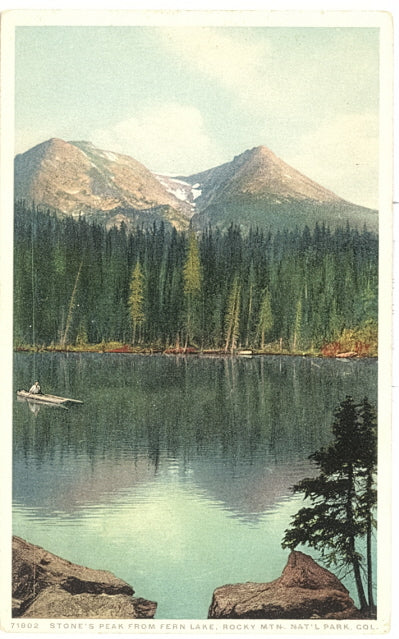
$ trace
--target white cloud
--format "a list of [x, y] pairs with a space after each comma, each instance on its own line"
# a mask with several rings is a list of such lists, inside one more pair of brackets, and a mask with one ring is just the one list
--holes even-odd
[[170, 103], [153, 107], [139, 112], [133, 117], [117, 123], [110, 128], [94, 130], [91, 137], [93, 143], [98, 147], [130, 155], [155, 172], [171, 174], [187, 174], [209, 168], [222, 161], [222, 157], [219, 151], [206, 132], [202, 116], [199, 110], [191, 106], [182, 105], [177, 103]]
[[324, 122], [315, 130], [295, 140], [296, 150], [289, 149], [284, 155], [284, 160], [309, 177], [344, 198], [354, 203], [374, 208], [378, 207], [378, 115], [369, 112], [360, 114], [340, 114], [329, 120]]
[[257, 111], [272, 100], [277, 99], [277, 94], [270, 81], [269, 71], [271, 71], [271, 45], [265, 40], [261, 43], [223, 34], [219, 29], [206, 28], [184, 29], [175, 28], [162, 30], [161, 35], [163, 45], [178, 54], [180, 58], [195, 66], [201, 73], [230, 91], [239, 102], [248, 109]]

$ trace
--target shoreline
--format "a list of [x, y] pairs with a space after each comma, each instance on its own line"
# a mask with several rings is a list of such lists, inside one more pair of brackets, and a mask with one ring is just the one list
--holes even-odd
[[227, 352], [223, 349], [165, 348], [155, 347], [132, 347], [125, 345], [118, 347], [110, 347], [98, 345], [94, 345], [62, 347], [23, 345], [25, 346], [14, 346], [13, 352], [40, 353], [47, 352], [51, 353], [76, 354], [85, 353], [108, 354], [153, 355], [211, 357], [226, 357], [249, 358], [261, 356], [308, 357], [308, 358], [348, 360], [351, 359], [378, 359], [378, 355], [370, 354], [359, 354], [353, 351], [334, 354], [326, 355], [321, 352], [307, 351], [298, 351], [292, 352], [284, 350], [264, 350], [238, 349], [233, 353]]

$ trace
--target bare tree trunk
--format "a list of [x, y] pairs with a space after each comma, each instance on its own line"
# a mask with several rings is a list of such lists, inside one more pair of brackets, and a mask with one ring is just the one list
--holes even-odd
[[79, 267], [75, 281], [74, 287], [72, 293], [70, 302], [68, 312], [65, 329], [63, 336], [61, 340], [61, 345], [63, 349], [66, 344], [67, 337], [70, 327], [72, 320], [73, 312], [75, 305], [75, 299], [77, 290], [78, 282], [83, 262], [82, 260]]
[[[373, 578], [372, 555], [372, 550], [371, 546], [372, 542], [372, 520], [373, 516], [371, 510], [368, 512], [367, 521], [367, 525], [366, 544], [367, 548], [366, 552], [367, 556], [367, 582], [368, 600], [369, 610], [372, 615], [375, 615], [376, 609], [373, 593]], [[368, 473], [367, 478], [367, 492], [369, 493], [371, 490], [373, 479], [371, 473]]]
[[245, 344], [247, 348], [249, 345], [250, 329], [251, 323], [252, 311], [253, 299], [252, 301], [253, 293], [253, 285], [251, 282], [249, 294], [248, 315], [246, 333], [246, 339]]
[[[349, 544], [349, 555], [353, 568], [356, 586], [361, 610], [364, 611], [368, 609], [368, 605], [364, 590], [360, 568], [360, 563], [356, 552], [354, 535], [351, 535], [348, 540]], [[353, 494], [353, 485], [354, 483], [353, 468], [349, 468], [348, 475], [348, 491], [346, 505], [347, 518], [349, 526], [354, 528], [354, 518], [352, 502]]]

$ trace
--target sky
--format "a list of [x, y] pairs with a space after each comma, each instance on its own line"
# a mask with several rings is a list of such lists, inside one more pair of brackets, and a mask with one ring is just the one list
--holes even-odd
[[229, 161], [247, 149], [263, 144], [299, 171], [348, 200], [365, 206], [378, 207], [379, 29], [366, 27], [338, 28], [208, 26], [204, 27], [170, 26], [16, 26], [15, 97], [16, 154], [52, 137], [68, 140], [88, 140], [100, 148], [130, 155], [153, 171], [169, 175], [189, 175]]

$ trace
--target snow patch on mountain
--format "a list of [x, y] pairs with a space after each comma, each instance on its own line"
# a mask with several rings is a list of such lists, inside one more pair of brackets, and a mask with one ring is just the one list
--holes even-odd
[[181, 201], [189, 205], [194, 213], [196, 205], [194, 200], [196, 200], [201, 195], [202, 191], [199, 183], [193, 185], [183, 180], [169, 176], [157, 174], [154, 174], [155, 176], [165, 189]]
[[113, 153], [106, 151], [104, 151], [103, 154], [106, 158], [113, 162], [118, 162], [118, 157]]
[[198, 183], [197, 183], [192, 186], [192, 194], [193, 200], [197, 199], [202, 193], [202, 189], [198, 187], [202, 186]]

